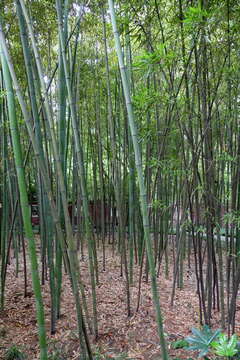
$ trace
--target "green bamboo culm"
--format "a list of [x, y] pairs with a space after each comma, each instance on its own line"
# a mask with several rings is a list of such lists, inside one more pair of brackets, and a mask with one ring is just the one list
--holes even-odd
[[96, 286], [95, 272], [97, 271], [96, 258], [94, 260], [94, 241], [93, 236], [91, 232], [91, 227], [89, 210], [88, 205], [88, 197], [84, 166], [83, 153], [81, 141], [78, 132], [76, 108], [74, 105], [74, 101], [70, 81], [70, 75], [68, 69], [66, 56], [65, 52], [63, 26], [62, 21], [61, 6], [61, 2], [58, 0], [56, 0], [56, 6], [58, 17], [58, 22], [59, 36], [61, 48], [61, 52], [65, 77], [66, 84], [69, 103], [71, 114], [72, 126], [74, 139], [75, 143], [79, 177], [82, 195], [83, 207], [83, 212], [85, 219], [86, 232], [86, 236], [88, 240], [88, 244], [89, 264], [91, 280], [92, 291], [93, 305], [93, 319], [95, 335], [97, 340], [98, 334], [97, 311]]
[[[0, 22], [0, 42], [7, 60], [9, 68], [14, 85], [15, 90], [22, 112], [33, 147], [35, 156], [39, 166], [47, 193], [49, 201], [51, 205], [52, 215], [57, 232], [59, 241], [65, 258], [65, 264], [67, 265], [71, 279], [73, 290], [76, 302], [77, 315], [79, 331], [79, 335], [81, 346], [81, 351], [85, 360], [84, 351], [85, 348], [83, 336], [85, 337], [90, 360], [92, 359], [90, 346], [85, 329], [84, 322], [82, 317], [80, 300], [78, 291], [77, 278], [74, 255], [73, 251], [69, 251], [69, 262], [68, 259], [64, 237], [57, 214], [57, 210], [54, 201], [54, 197], [51, 188], [49, 177], [48, 177], [45, 164], [39, 155], [39, 151], [31, 125], [31, 117], [27, 110], [27, 108], [20, 88], [9, 52], [6, 44], [6, 40]], [[69, 248], [73, 249], [73, 237], [71, 233], [72, 229], [70, 224], [68, 211], [66, 206], [67, 202], [64, 196], [65, 194], [65, 190], [63, 186], [63, 182], [61, 181], [61, 192], [63, 199], [64, 215], [67, 226], [66, 225], [67, 239], [70, 243]], [[62, 177], [61, 169], [58, 168], [58, 176], [61, 180]], [[56, 162], [58, 165], [58, 158]], [[45, 90], [44, 93], [48, 93]]]
[[[5, 277], [6, 260], [7, 256], [6, 251], [6, 240], [9, 237], [8, 232], [8, 221], [9, 203], [7, 187], [7, 176], [4, 176], [2, 186], [2, 216], [0, 220], [0, 229], [1, 227], [0, 236], [0, 242], [1, 264], [1, 287], [0, 304], [0, 308], [1, 312], [4, 308], [5, 294], [5, 285], [6, 275]], [[2, 129], [1, 140], [2, 150], [1, 154], [2, 158], [2, 170], [3, 174], [6, 174], [7, 170], [7, 137], [6, 135], [7, 131], [5, 123], [5, 112], [2, 108]]]
[[114, 35], [116, 52], [117, 54], [120, 70], [125, 99], [130, 129], [135, 157], [135, 163], [137, 172], [140, 194], [142, 218], [143, 218], [144, 233], [151, 279], [151, 288], [156, 314], [156, 319], [158, 327], [158, 334], [159, 334], [162, 356], [162, 360], [168, 360], [167, 348], [164, 336], [162, 315], [161, 314], [160, 304], [157, 287], [156, 274], [155, 269], [153, 252], [151, 244], [149, 222], [148, 212], [146, 191], [143, 174], [140, 150], [138, 142], [137, 128], [136, 128], [129, 86], [126, 71], [124, 64], [123, 55], [118, 31], [117, 26], [113, 0], [108, 0], [112, 26]]
[[21, 208], [26, 238], [28, 243], [28, 248], [31, 265], [31, 269], [32, 283], [35, 299], [39, 341], [40, 355], [40, 360], [47, 360], [47, 351], [45, 327], [44, 312], [38, 269], [36, 251], [29, 210], [27, 190], [24, 171], [23, 160], [18, 127], [16, 113], [12, 83], [6, 59], [0, 45], [0, 57], [2, 66], [3, 76], [7, 93], [7, 101], [11, 135], [13, 147], [15, 164], [16, 166]]

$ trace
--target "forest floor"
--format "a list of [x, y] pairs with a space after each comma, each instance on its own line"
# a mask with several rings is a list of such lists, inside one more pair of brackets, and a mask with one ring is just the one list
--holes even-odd
[[[106, 252], [106, 271], [102, 269], [102, 256], [99, 252], [99, 283], [97, 287], [97, 300], [99, 335], [98, 342], [93, 344], [93, 349], [96, 355], [96, 359], [120, 359], [120, 354], [125, 354], [124, 359], [155, 360], [160, 359], [160, 348], [157, 334], [154, 310], [152, 304], [150, 283], [146, 283], [144, 276], [142, 284], [139, 311], [136, 313], [139, 270], [137, 265], [134, 270], [134, 284], [131, 288], [131, 302], [132, 316], [127, 318], [125, 281], [121, 274], [120, 257], [109, 247]], [[34, 360], [39, 358], [39, 353], [35, 315], [34, 298], [31, 291], [30, 273], [28, 273], [28, 286], [29, 296], [24, 298], [24, 286], [22, 256], [20, 254], [19, 274], [16, 278], [16, 262], [12, 257], [7, 273], [5, 300], [5, 309], [0, 315], [0, 359], [5, 359], [6, 350], [15, 345], [26, 354], [28, 360]], [[200, 327], [199, 320], [198, 300], [196, 292], [196, 282], [194, 272], [185, 265], [184, 289], [176, 289], [174, 307], [170, 306], [172, 287], [172, 268], [170, 259], [169, 267], [170, 271], [168, 279], [164, 274], [164, 261], [158, 280], [159, 292], [164, 322], [164, 330], [171, 359], [180, 359], [197, 358], [196, 354], [181, 349], [172, 350], [171, 343], [176, 340], [182, 339], [191, 333], [191, 327]], [[57, 330], [55, 335], [50, 335], [50, 305], [49, 284], [48, 280], [42, 287], [42, 291], [45, 307], [46, 326], [48, 339], [48, 346], [50, 354], [50, 360], [73, 360], [79, 358], [79, 348], [74, 302], [68, 276], [64, 273], [61, 308], [61, 316], [57, 323]], [[80, 260], [80, 265], [89, 306], [91, 308], [90, 285], [87, 257], [85, 261]], [[220, 327], [219, 315], [216, 311], [213, 315], [212, 328]], [[237, 312], [238, 326], [240, 317], [239, 311]], [[99, 356], [104, 353], [104, 357]]]

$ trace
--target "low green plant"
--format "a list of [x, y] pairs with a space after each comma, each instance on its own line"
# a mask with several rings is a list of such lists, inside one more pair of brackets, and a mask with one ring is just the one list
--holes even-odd
[[190, 336], [185, 339], [189, 345], [186, 349], [195, 351], [199, 351], [198, 358], [204, 357], [208, 353], [211, 348], [211, 343], [217, 338], [221, 331], [222, 330], [218, 329], [217, 330], [213, 332], [207, 325], [204, 325], [202, 330], [196, 329], [197, 328], [192, 328], [192, 332], [193, 336]]
[[26, 355], [21, 351], [19, 349], [16, 345], [13, 345], [7, 350], [4, 356], [4, 360], [22, 360], [26, 359]]
[[186, 348], [188, 346], [188, 342], [184, 339], [182, 339], [172, 342], [171, 346], [172, 346], [173, 349], [177, 349]]
[[206, 355], [210, 354], [211, 359], [218, 359], [222, 358], [227, 359], [233, 358], [240, 359], [239, 354], [239, 343], [236, 334], [234, 334], [229, 338], [218, 329], [214, 332], [205, 324], [202, 330], [193, 328], [192, 330], [193, 336], [190, 336], [185, 339], [188, 343], [190, 345], [184, 348], [190, 350], [199, 351], [198, 358], [203, 358], [206, 360], [210, 359]]
[[219, 356], [228, 357], [232, 357], [236, 355], [238, 351], [237, 346], [237, 342], [238, 342], [236, 334], [233, 334], [229, 340], [228, 338], [225, 334], [221, 333], [222, 334], [219, 334], [218, 340], [211, 343], [211, 347], [212, 347], [215, 354]]

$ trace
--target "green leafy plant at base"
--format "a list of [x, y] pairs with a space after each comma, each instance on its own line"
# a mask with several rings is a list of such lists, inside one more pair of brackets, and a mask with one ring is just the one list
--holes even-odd
[[186, 348], [188, 346], [188, 342], [184, 339], [179, 339], [181, 340], [174, 341], [171, 345], [173, 349], [177, 349]]
[[[220, 360], [220, 358], [229, 359], [233, 359], [240, 360], [239, 353], [239, 343], [236, 334], [234, 334], [229, 338], [225, 334], [221, 333], [219, 328], [213, 332], [206, 324], [203, 328], [204, 329], [200, 330], [193, 328], [192, 330], [193, 336], [190, 336], [185, 339], [188, 342], [189, 346], [184, 349], [189, 350], [199, 351], [198, 358], [203, 358], [206, 360], [214, 359], [216, 360]], [[207, 357], [208, 353], [210, 353], [210, 358]]]
[[217, 338], [220, 333], [220, 328], [213, 332], [207, 325], [204, 325], [202, 330], [196, 329], [197, 328], [192, 328], [192, 330], [193, 336], [190, 336], [186, 338], [186, 342], [187, 341], [189, 345], [187, 348], [188, 350], [199, 351], [198, 359], [199, 358], [204, 357], [209, 351], [211, 347], [211, 343]]
[[7, 350], [4, 356], [4, 360], [22, 360], [26, 359], [26, 355], [22, 352], [20, 351], [16, 345], [13, 345]]
[[233, 334], [230, 339], [224, 334], [220, 334], [218, 338], [218, 341], [213, 341], [211, 344], [215, 354], [219, 356], [228, 357], [232, 357], [237, 354], [238, 351], [237, 346], [237, 338], [236, 334]]

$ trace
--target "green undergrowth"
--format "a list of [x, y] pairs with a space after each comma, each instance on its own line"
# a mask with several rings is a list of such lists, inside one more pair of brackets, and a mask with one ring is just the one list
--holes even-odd
[[113, 355], [101, 354], [99, 350], [95, 350], [94, 355], [94, 360], [125, 360], [135, 360], [133, 359], [128, 357], [126, 353], [122, 353], [117, 355]]
[[27, 359], [26, 355], [25, 354], [20, 348], [15, 345], [12, 345], [5, 353], [4, 358], [2, 359], [7, 360], [22, 360]]
[[[239, 339], [236, 334], [231, 335], [233, 336], [227, 337], [220, 329], [214, 330], [210, 329], [206, 324], [200, 329], [192, 328], [192, 334], [184, 339], [182, 339], [172, 342], [171, 346], [174, 349], [183, 349], [198, 352], [197, 358], [207, 360], [240, 360], [240, 343]], [[178, 358], [173, 359], [178, 360]]]

